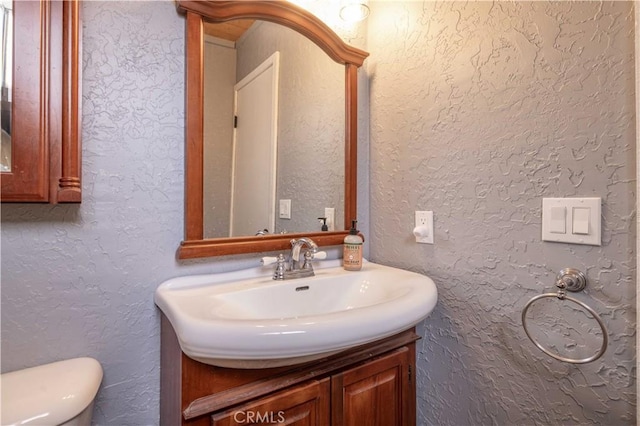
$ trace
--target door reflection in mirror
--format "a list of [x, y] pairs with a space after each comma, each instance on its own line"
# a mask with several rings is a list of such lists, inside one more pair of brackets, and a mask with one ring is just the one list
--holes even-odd
[[[222, 32], [208, 31], [220, 24], [207, 24], [204, 47], [204, 163], [203, 202], [204, 238], [213, 238], [244, 235], [254, 235], [257, 229], [268, 228], [272, 233], [321, 231], [316, 217], [323, 216], [325, 207], [336, 208], [336, 218], [343, 218], [344, 198], [344, 150], [345, 106], [344, 66], [333, 61], [315, 44], [295, 31], [280, 25], [257, 20], [237, 40], [222, 40]], [[280, 63], [276, 133], [277, 145], [276, 194], [272, 204], [275, 209], [279, 199], [292, 199], [291, 219], [280, 219], [276, 210], [274, 225], [267, 216], [263, 219], [264, 225], [255, 222], [245, 233], [230, 233], [232, 218], [231, 196], [234, 130], [234, 86], [276, 52], [280, 52]], [[263, 180], [270, 180], [269, 172], [259, 172], [255, 173]], [[335, 229], [342, 229], [343, 225], [339, 219]], [[262, 160], [268, 165], [270, 158], [265, 155]], [[262, 190], [252, 196], [263, 195]]]
[[13, 7], [11, 0], [0, 0], [0, 27], [2, 56], [1, 79], [1, 98], [0, 121], [1, 137], [0, 160], [0, 171], [11, 171], [11, 132], [12, 90], [13, 48]]
[[276, 52], [234, 86], [234, 126], [235, 130], [233, 143], [232, 162], [230, 237], [253, 235], [256, 229], [275, 229], [275, 223], [277, 128], [278, 92], [279, 70], [279, 52]]

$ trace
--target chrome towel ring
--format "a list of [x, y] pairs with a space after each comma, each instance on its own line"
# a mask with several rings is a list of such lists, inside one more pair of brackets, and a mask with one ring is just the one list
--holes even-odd
[[[522, 312], [522, 321], [523, 327], [528, 338], [543, 352], [557, 360], [564, 362], [575, 364], [582, 364], [594, 361], [601, 357], [605, 353], [608, 343], [608, 336], [606, 328], [601, 318], [591, 307], [580, 301], [566, 295], [566, 290], [573, 292], [582, 291], [586, 285], [586, 277], [581, 271], [571, 268], [565, 268], [558, 273], [556, 280], [556, 285], [559, 289], [557, 293], [547, 293], [536, 296], [529, 300]], [[602, 345], [597, 353], [592, 356], [581, 359], [576, 359], [564, 357], [554, 353], [544, 347], [532, 337], [527, 327], [526, 313], [532, 304], [538, 300], [550, 297], [554, 297], [563, 300], [567, 300], [579, 305], [591, 314], [598, 323], [602, 330], [603, 336], [603, 340]]]

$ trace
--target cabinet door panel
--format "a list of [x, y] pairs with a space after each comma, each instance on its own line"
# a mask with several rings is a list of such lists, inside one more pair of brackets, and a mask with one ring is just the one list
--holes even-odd
[[320, 381], [316, 381], [277, 393], [273, 395], [257, 400], [212, 416], [212, 426], [266, 425], [271, 424], [298, 426], [329, 426], [330, 394], [330, 380], [327, 378]]
[[410, 377], [411, 353], [406, 347], [379, 359], [334, 376], [332, 380], [333, 414], [333, 426], [408, 426], [415, 422], [415, 414], [411, 414], [415, 409], [415, 404], [411, 404], [411, 398], [415, 398], [415, 388]]

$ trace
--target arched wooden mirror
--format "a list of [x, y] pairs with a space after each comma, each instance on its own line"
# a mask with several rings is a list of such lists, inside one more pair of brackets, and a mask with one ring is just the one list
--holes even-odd
[[[302, 235], [311, 237], [321, 246], [341, 244], [352, 220], [357, 217], [356, 182], [357, 142], [357, 71], [369, 53], [345, 44], [329, 27], [311, 13], [287, 1], [190, 1], [178, 0], [178, 9], [186, 14], [186, 118], [185, 239], [181, 244], [178, 254], [181, 259], [288, 249], [292, 238]], [[291, 146], [302, 147], [301, 151], [292, 157], [302, 161], [308, 151], [311, 163], [318, 162], [318, 154], [303, 144], [319, 145], [328, 151], [337, 151], [326, 141], [319, 140], [322, 135], [332, 135], [336, 129], [324, 128], [318, 133], [308, 132], [293, 134], [293, 145], [281, 146], [284, 137], [269, 126], [266, 131], [258, 131], [257, 135], [272, 134], [271, 138], [280, 143], [276, 148], [262, 149], [257, 158], [244, 163], [240, 161], [240, 136], [243, 119], [231, 120], [240, 107], [236, 105], [233, 114], [224, 122], [232, 126], [234, 153], [221, 164], [222, 150], [207, 151], [209, 136], [214, 139], [222, 137], [212, 121], [220, 118], [225, 113], [212, 113], [204, 106], [219, 103], [219, 98], [212, 102], [205, 83], [208, 63], [219, 63], [224, 60], [217, 54], [207, 60], [205, 27], [232, 22], [243, 22], [239, 26], [267, 29], [272, 25], [280, 26], [321, 51], [322, 55], [339, 68], [341, 93], [337, 96], [330, 96], [344, 113], [341, 120], [325, 119], [324, 122], [338, 122], [340, 126], [338, 137], [340, 160], [344, 165], [337, 173], [324, 170], [312, 170], [301, 183], [299, 178], [285, 178], [280, 168], [284, 153], [291, 152]], [[238, 171], [243, 164], [250, 174], [262, 164], [277, 163], [270, 172], [252, 173], [269, 185], [248, 195], [249, 204], [241, 204], [242, 195], [231, 195], [231, 203], [212, 205], [207, 198], [211, 190], [210, 179], [207, 174], [225, 167]], [[307, 211], [300, 206], [312, 203], [293, 199], [292, 215], [302, 216], [306, 225], [301, 229], [282, 221], [280, 202], [289, 198], [281, 181], [296, 181], [290, 192], [309, 191], [318, 195], [333, 195], [334, 199], [329, 201], [321, 196], [314, 197], [323, 201]], [[240, 103], [245, 82], [256, 80], [253, 76], [265, 69], [279, 69], [279, 53], [275, 53], [243, 77], [238, 69], [232, 97]], [[265, 203], [269, 212], [265, 214], [266, 225], [246, 219], [247, 224], [242, 231], [241, 220], [233, 212], [253, 212], [252, 199], [262, 194], [274, 194]], [[342, 214], [334, 220], [337, 226], [333, 232], [322, 231], [318, 218], [325, 215], [319, 206], [332, 207]], [[207, 217], [215, 208], [222, 216], [231, 211], [230, 223], [222, 225], [222, 234], [216, 234]], [[292, 76], [269, 77], [264, 79], [295, 84], [300, 88], [305, 84], [298, 81], [301, 72]], [[327, 175], [334, 180], [337, 174], [341, 182], [331, 189], [320, 189]], [[281, 118], [270, 119], [274, 126], [286, 127]], [[246, 188], [253, 185], [231, 183], [231, 191], [240, 187]], [[310, 113], [298, 121], [308, 122], [318, 114]], [[306, 94], [306, 100], [310, 105], [315, 102], [316, 96]], [[316, 110], [325, 111], [336, 106], [315, 106]], [[211, 157], [219, 159], [217, 167], [210, 163]], [[289, 110], [308, 109], [297, 106], [289, 106]], [[270, 89], [277, 100], [279, 90]], [[244, 182], [234, 174], [233, 182]], [[255, 147], [247, 150], [253, 154], [259, 150]], [[314, 69], [315, 64], [307, 63], [309, 69]], [[318, 80], [313, 80], [307, 85], [314, 86]], [[291, 59], [299, 54], [288, 54]], [[266, 233], [255, 234], [266, 229]]]

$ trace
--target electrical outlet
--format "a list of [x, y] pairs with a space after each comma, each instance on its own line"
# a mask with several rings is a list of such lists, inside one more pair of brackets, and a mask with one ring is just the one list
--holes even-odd
[[433, 211], [415, 211], [415, 221], [414, 234], [416, 238], [416, 242], [419, 243], [434, 244]]
[[324, 211], [324, 215], [327, 219], [326, 222], [328, 229], [328, 231], [335, 231], [335, 208], [325, 208]]

